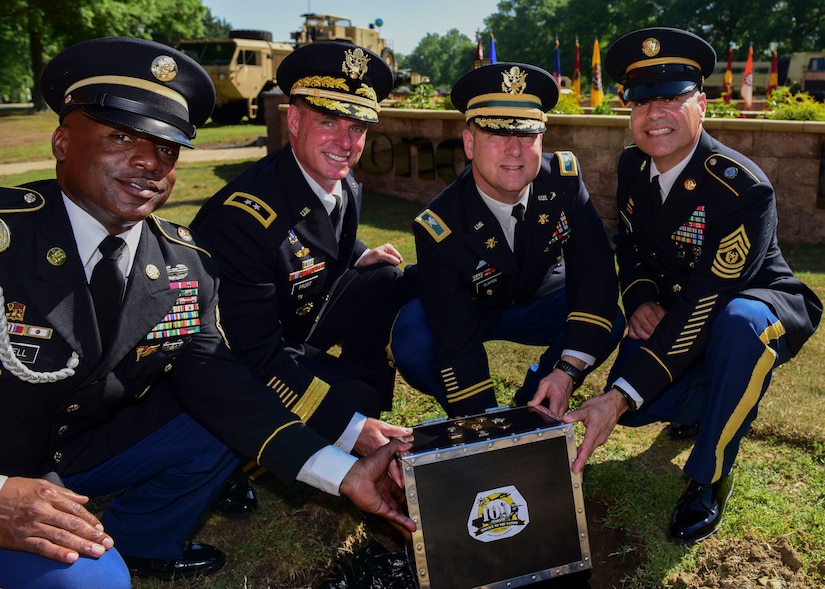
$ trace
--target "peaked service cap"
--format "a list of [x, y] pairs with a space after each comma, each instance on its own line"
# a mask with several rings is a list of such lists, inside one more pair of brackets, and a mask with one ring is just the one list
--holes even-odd
[[558, 85], [554, 77], [544, 69], [529, 64], [505, 62], [500, 62], [472, 70], [461, 77], [452, 87], [451, 100], [454, 106], [465, 115], [466, 122], [470, 122], [483, 131], [494, 134], [540, 134], [546, 131], [546, 112], [557, 103], [559, 95]]
[[379, 103], [389, 95], [394, 82], [394, 75], [388, 64], [377, 54], [365, 48], [349, 43], [331, 42], [317, 42], [302, 46], [287, 55], [278, 68], [276, 75], [278, 85], [291, 100], [300, 97], [312, 108], [333, 115], [373, 123], [378, 121]]
[[143, 39], [120, 37], [109, 37], [89, 40], [73, 45], [56, 56], [45, 67], [41, 78], [44, 98], [49, 106], [62, 118], [77, 107], [96, 119], [190, 148], [198, 127], [204, 124], [211, 114], [215, 101], [215, 90], [209, 76], [196, 61], [169, 46]]
[[716, 61], [716, 51], [705, 40], [690, 32], [674, 28], [654, 27], [633, 31], [611, 44], [605, 58], [605, 68], [612, 79], [624, 87], [624, 97], [626, 101], [640, 101], [671, 97], [686, 93], [697, 87], [701, 90], [705, 79], [712, 74]]

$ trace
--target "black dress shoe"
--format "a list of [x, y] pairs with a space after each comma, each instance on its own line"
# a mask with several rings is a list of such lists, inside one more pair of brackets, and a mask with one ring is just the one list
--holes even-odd
[[727, 474], [714, 484], [701, 484], [691, 481], [686, 490], [678, 501], [669, 526], [669, 539], [678, 544], [688, 545], [697, 543], [714, 533], [721, 523], [726, 503], [733, 489], [733, 478], [731, 474]]
[[224, 487], [212, 506], [214, 512], [230, 519], [245, 519], [254, 515], [258, 508], [258, 500], [246, 474], [240, 469], [236, 469], [227, 481]]
[[699, 427], [698, 423], [696, 424], [687, 424], [671, 423], [669, 429], [668, 433], [671, 439], [691, 439], [697, 435]]
[[122, 556], [132, 576], [144, 578], [155, 578], [165, 580], [170, 580], [174, 578], [189, 578], [201, 575], [208, 575], [222, 568], [225, 563], [225, 554], [217, 548], [209, 545], [189, 541], [186, 545], [182, 557], [178, 560], [127, 557]]

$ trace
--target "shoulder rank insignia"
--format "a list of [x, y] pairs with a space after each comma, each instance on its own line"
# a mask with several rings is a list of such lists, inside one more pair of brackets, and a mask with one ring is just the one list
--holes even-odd
[[560, 171], [560, 175], [565, 176], [578, 176], [578, 164], [575, 155], [569, 151], [558, 151], [554, 153], [558, 157]]
[[726, 156], [718, 154], [713, 154], [705, 160], [705, 167], [708, 172], [722, 184], [728, 188], [736, 196], [738, 196], [760, 180], [753, 173], [738, 162]]
[[439, 242], [448, 236], [452, 232], [437, 215], [427, 208], [415, 218], [415, 221], [424, 227], [430, 234], [436, 242]]
[[9, 213], [32, 212], [36, 211], [43, 207], [45, 203], [44, 197], [39, 193], [29, 189], [17, 187], [2, 187], [0, 190], [0, 214]]
[[264, 228], [268, 228], [277, 217], [277, 215], [271, 207], [261, 199], [251, 194], [240, 192], [235, 192], [225, 200], [224, 205], [236, 207], [247, 212], [257, 220]]
[[[191, 232], [188, 227], [177, 225], [167, 220], [161, 218], [152, 213], [149, 218], [155, 225], [163, 237], [170, 242], [190, 248], [201, 252], [211, 258], [211, 253], [201, 247], [197, 246], [192, 240]], [[174, 235], [168, 231], [164, 224], [171, 225], [175, 233]]]

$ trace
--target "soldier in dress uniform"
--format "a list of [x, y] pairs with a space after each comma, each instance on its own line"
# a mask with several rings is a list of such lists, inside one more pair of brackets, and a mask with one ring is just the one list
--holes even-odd
[[[181, 145], [187, 148], [212, 111], [215, 95], [209, 76], [196, 62], [172, 48], [145, 40], [105, 37], [74, 45], [53, 59], [42, 74], [44, 97], [61, 121], [52, 138], [57, 178], [0, 191], [0, 416], [0, 586], [9, 588], [60, 587], [130, 587], [130, 574], [163, 578], [211, 573], [224, 565], [224, 554], [215, 547], [186, 541], [243, 455], [251, 456], [291, 486], [304, 481], [334, 494], [344, 493], [365, 510], [382, 514], [404, 530], [415, 527], [398, 509], [399, 488], [388, 475], [389, 462], [401, 443], [397, 440], [360, 461], [331, 445], [288, 410], [229, 353], [217, 321], [217, 278], [210, 255], [187, 229], [152, 214], [168, 199], [176, 178], [176, 163]], [[100, 521], [84, 507], [89, 498], [115, 493]]]
[[278, 85], [291, 98], [287, 113], [289, 143], [251, 166], [205, 202], [191, 226], [208, 245], [219, 266], [222, 323], [233, 353], [293, 411], [332, 443], [362, 455], [386, 443], [389, 438], [411, 434], [411, 430], [379, 421], [380, 412], [391, 408], [395, 376], [386, 351], [391, 323], [407, 295], [406, 281], [399, 267], [403, 257], [390, 243], [371, 249], [357, 239], [363, 187], [354, 178], [351, 170], [363, 153], [368, 125], [378, 121], [379, 104], [390, 92], [394, 78], [390, 68], [376, 53], [348, 43], [326, 42], [303, 46], [289, 55], [277, 69]]
[[767, 177], [755, 163], [715, 140], [702, 128], [707, 102], [703, 80], [712, 73], [717, 56], [711, 46], [697, 35], [671, 28], [650, 28], [631, 32], [611, 45], [604, 61], [611, 78], [624, 85], [625, 99], [631, 104], [630, 125], [634, 141], [620, 156], [618, 171], [618, 230], [616, 241], [620, 283], [629, 328], [611, 372], [605, 394], [586, 401], [580, 409], [565, 416], [564, 422], [582, 421], [587, 429], [572, 470], [579, 473], [597, 445], [604, 443], [617, 422], [631, 427], [661, 421], [698, 425], [695, 444], [683, 469], [690, 482], [678, 501], [669, 526], [669, 535], [675, 543], [694, 544], [717, 530], [733, 485], [732, 469], [742, 437], [748, 432], [775, 367], [794, 356], [818, 326], [822, 307], [814, 293], [794, 277], [777, 244], [776, 195]]
[[587, 372], [604, 360], [618, 342], [625, 325], [617, 306], [618, 292], [613, 255], [601, 221], [583, 183], [577, 158], [570, 152], [541, 153], [547, 111], [556, 104], [559, 93], [555, 79], [545, 70], [528, 64], [500, 63], [475, 69], [458, 80], [451, 90], [452, 103], [465, 115], [467, 126], [462, 133], [464, 151], [472, 163], [416, 217], [413, 224], [417, 255], [417, 281], [420, 297], [404, 306], [393, 328], [391, 351], [400, 373], [412, 386], [435, 397], [450, 416], [478, 413], [497, 405], [483, 342], [500, 339], [547, 348], [527, 374], [515, 402], [545, 403], [556, 418], [566, 411], [572, 391], [581, 384]]

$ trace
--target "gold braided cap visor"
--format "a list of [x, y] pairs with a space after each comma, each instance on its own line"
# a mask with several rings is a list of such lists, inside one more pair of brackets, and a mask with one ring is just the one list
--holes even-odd
[[[377, 122], [381, 108], [374, 98], [329, 90], [305, 84], [313, 80], [328, 87], [332, 85], [344, 89], [348, 88], [346, 81], [340, 78], [316, 77], [299, 79], [290, 90], [290, 96], [303, 96], [306, 101], [313, 106], [324, 109], [343, 117], [353, 117], [368, 122]], [[363, 92], [375, 94], [375, 90], [364, 85]]]
[[105, 76], [96, 76], [77, 81], [66, 90], [64, 97], [68, 96], [75, 90], [89, 86], [96, 85], [118, 85], [140, 89], [148, 91], [173, 101], [179, 104], [189, 113], [188, 102], [184, 96], [169, 87], [154, 83], [143, 79], [124, 76], [118, 76], [109, 75]]

